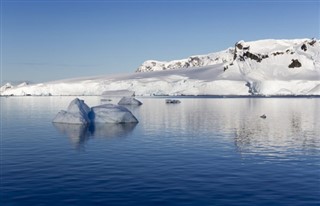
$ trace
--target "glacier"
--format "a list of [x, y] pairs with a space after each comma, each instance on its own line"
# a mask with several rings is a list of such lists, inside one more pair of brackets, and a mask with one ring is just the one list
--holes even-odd
[[231, 47], [223, 51], [204, 55], [194, 55], [182, 60], [176, 60], [165, 62], [150, 60], [143, 63], [134, 73], [67, 79], [36, 84], [22, 85], [14, 86], [10, 84], [6, 84], [0, 88], [0, 95], [4, 96], [17, 95], [24, 96], [37, 95], [41, 96], [60, 95], [98, 95], [112, 93], [116, 91], [128, 91], [133, 93], [138, 96], [171, 95], [169, 96], [182, 95], [260, 95], [265, 96], [276, 95], [280, 96], [285, 95], [320, 95], [320, 41], [316, 39], [304, 39], [282, 40], [267, 39], [265, 40], [251, 41], [247, 42], [241, 40]]

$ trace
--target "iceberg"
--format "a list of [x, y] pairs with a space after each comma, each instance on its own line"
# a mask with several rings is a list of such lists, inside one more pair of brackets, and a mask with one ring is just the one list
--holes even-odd
[[122, 106], [110, 104], [104, 104], [102, 105], [96, 106], [91, 108], [91, 112], [89, 113], [89, 117], [93, 123], [138, 123], [138, 121], [134, 115], [126, 108]]
[[142, 105], [142, 102], [141, 102], [133, 97], [123, 97], [118, 103], [118, 105]]
[[168, 104], [177, 104], [182, 102], [179, 100], [170, 99], [166, 99], [165, 102]]
[[110, 104], [105, 104], [97, 106], [91, 108], [86, 104], [85, 104], [83, 100], [77, 98], [70, 102], [67, 111], [61, 110], [56, 116], [53, 120], [53, 123], [79, 124], [83, 124], [85, 125], [90, 124], [91, 126], [96, 123], [138, 123], [138, 121], [134, 115], [126, 108], [122, 106]]
[[59, 123], [78, 124], [89, 124], [90, 122], [88, 115], [90, 111], [90, 109], [86, 103], [84, 103], [84, 100], [81, 100], [77, 98], [70, 102], [70, 103], [67, 109], [67, 111], [61, 110], [56, 116], [53, 120], [54, 123]]

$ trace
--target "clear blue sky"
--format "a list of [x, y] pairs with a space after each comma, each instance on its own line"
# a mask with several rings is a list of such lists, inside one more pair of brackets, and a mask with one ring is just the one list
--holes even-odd
[[268, 38], [277, 39], [308, 38], [314, 37], [319, 38], [320, 10], [319, 1], [272, 0], [268, 1], [249, 0], [243, 1], [213, 1], [170, 0], [136, 1], [110, 1], [106, 0], [80, 1], [72, 0], [64, 1], [44, 0], [40, 1], [30, 0], [19, 1], [11, 0], [2, 0], [2, 30], [2, 81], [13, 81], [26, 80], [38, 82], [74, 77], [101, 75], [113, 73], [124, 73], [133, 72], [144, 61], [149, 59], [164, 60], [170, 60], [182, 58], [197, 54], [204, 54], [225, 49], [233, 45], [240, 40], [249, 41]]

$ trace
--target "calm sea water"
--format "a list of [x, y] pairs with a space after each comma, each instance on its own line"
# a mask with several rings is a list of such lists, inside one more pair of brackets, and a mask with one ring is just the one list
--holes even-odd
[[[180, 104], [165, 104], [164, 99], [158, 98], [143, 98], [144, 105], [138, 107], [129, 107], [139, 120], [139, 124], [117, 125], [98, 125], [89, 128], [85, 127], [50, 123], [59, 110], [64, 109], [74, 97], [11, 97], [1, 99], [1, 188], [0, 201], [1, 205], [166, 205], [320, 205], [320, 99], [284, 98], [219, 98], [182, 98]], [[82, 97], [91, 107], [102, 103], [100, 97]], [[266, 120], [258, 117], [263, 114], [267, 114]]]

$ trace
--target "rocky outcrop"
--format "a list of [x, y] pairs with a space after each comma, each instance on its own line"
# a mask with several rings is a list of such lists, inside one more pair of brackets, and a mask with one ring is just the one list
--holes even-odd
[[[235, 43], [234, 47], [224, 51], [216, 53], [212, 53], [207, 55], [199, 55], [191, 56], [186, 59], [163, 62], [152, 60], [146, 61], [135, 71], [138, 72], [161, 71], [163, 70], [180, 69], [194, 67], [200, 67], [218, 64], [223, 63], [222, 69], [224, 72], [235, 67], [232, 65], [239, 65], [234, 62], [246, 62], [253, 61], [257, 63], [261, 63], [268, 58], [269, 65], [271, 60], [269, 59], [277, 58], [279, 61], [279, 57], [284, 58], [287, 63], [284, 65], [289, 65], [289, 68], [301, 67], [301, 62], [297, 61], [291, 62], [291, 59], [297, 58], [301, 53], [301, 51], [308, 53], [308, 47], [314, 47], [318, 41], [315, 39], [310, 39], [308, 40], [296, 41], [293, 43], [285, 42], [284, 44], [280, 43], [281, 40], [269, 40], [273, 43], [279, 42], [279, 46], [273, 48], [270, 45], [270, 49], [264, 49], [255, 44], [255, 42], [245, 42], [242, 40], [236, 43]], [[264, 46], [268, 46], [268, 44], [264, 44]], [[288, 45], [287, 48], [283, 45]]]
[[301, 67], [302, 65], [299, 61], [298, 59], [292, 59], [292, 61], [290, 65], [288, 67], [290, 68]]
[[229, 49], [221, 52], [208, 54], [209, 55], [197, 55], [191, 56], [186, 59], [176, 60], [167, 62], [163, 62], [154, 60], [149, 60], [144, 62], [136, 71], [137, 72], [141, 72], [160, 71], [164, 70], [181, 69], [195, 67], [199, 67], [208, 66], [212, 65], [217, 64], [232, 62], [233, 58], [234, 49]]

